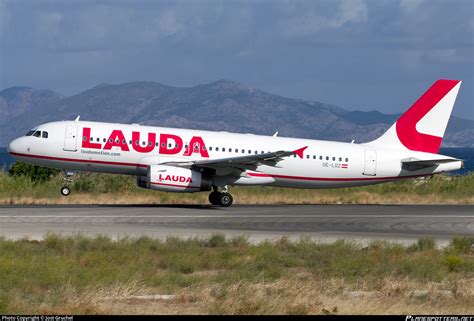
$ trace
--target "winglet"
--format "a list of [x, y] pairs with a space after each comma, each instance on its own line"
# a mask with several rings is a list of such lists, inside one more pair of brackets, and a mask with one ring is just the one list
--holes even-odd
[[301, 158], [303, 158], [303, 154], [305, 150], [306, 150], [308, 146], [306, 146], [304, 147], [293, 151], [293, 153], [297, 155]]

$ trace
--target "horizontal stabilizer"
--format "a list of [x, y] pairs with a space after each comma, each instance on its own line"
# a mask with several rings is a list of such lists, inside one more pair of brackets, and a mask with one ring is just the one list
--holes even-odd
[[408, 158], [402, 160], [402, 167], [405, 169], [412, 171], [424, 168], [433, 166], [437, 166], [443, 164], [462, 161], [463, 160], [453, 158], [437, 159], [425, 160], [421, 160], [414, 158]]

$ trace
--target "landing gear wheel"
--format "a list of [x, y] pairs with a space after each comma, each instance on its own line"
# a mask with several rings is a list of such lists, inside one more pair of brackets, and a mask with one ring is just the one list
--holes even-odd
[[219, 205], [221, 205], [223, 207], [229, 207], [232, 205], [233, 201], [233, 197], [228, 193], [220, 193], [219, 198]]
[[67, 186], [63, 186], [61, 189], [61, 194], [64, 196], [69, 196], [71, 192], [71, 189]]
[[214, 191], [209, 194], [209, 202], [213, 205], [220, 205], [219, 200], [220, 193], [216, 191]]

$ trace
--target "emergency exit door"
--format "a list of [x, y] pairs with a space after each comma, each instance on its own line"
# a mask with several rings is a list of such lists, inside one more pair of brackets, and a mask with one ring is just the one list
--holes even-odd
[[365, 150], [365, 162], [363, 175], [371, 176], [375, 176], [376, 174], [377, 159], [377, 155], [375, 150]]

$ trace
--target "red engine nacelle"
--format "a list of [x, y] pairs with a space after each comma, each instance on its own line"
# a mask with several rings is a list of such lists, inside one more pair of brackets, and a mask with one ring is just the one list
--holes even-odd
[[139, 177], [138, 176], [137, 183], [139, 187], [162, 191], [173, 192], [187, 192], [189, 193], [203, 191], [209, 191], [212, 185], [210, 180], [203, 177], [202, 173], [194, 170], [172, 166], [160, 165], [150, 165], [147, 169], [147, 176]]

